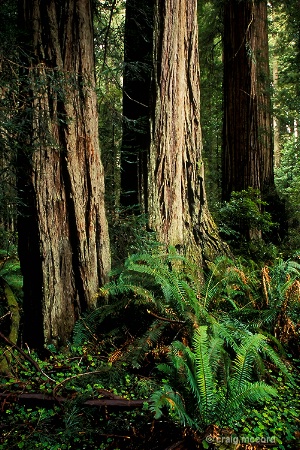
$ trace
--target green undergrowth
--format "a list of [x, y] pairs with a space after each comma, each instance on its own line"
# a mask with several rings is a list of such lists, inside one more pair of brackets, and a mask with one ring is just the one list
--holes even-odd
[[3, 331], [8, 331], [9, 325], [7, 318], [9, 311], [9, 307], [5, 292], [5, 289], [8, 285], [20, 307], [21, 307], [23, 294], [22, 292], [23, 280], [20, 267], [20, 263], [17, 255], [16, 238], [15, 234], [6, 232], [0, 227], [0, 300], [0, 326]]
[[[126, 371], [118, 374], [118, 380], [111, 373], [111, 365], [103, 361], [101, 354], [88, 352], [86, 347], [78, 347], [70, 346], [64, 353], [52, 352], [47, 359], [42, 360], [32, 351], [29, 356], [38, 364], [40, 371], [15, 350], [13, 354], [12, 377], [1, 378], [1, 394], [9, 393], [9, 396], [1, 398], [2, 408], [0, 449], [16, 448], [67, 449], [80, 449], [85, 448], [98, 449], [115, 448], [116, 442], [123, 444], [135, 438], [135, 426], [143, 427], [151, 418], [147, 404], [152, 381]], [[133, 399], [146, 400], [137, 408], [98, 405], [94, 407], [85, 405], [85, 401], [93, 399], [118, 399], [118, 397], [128, 401]], [[34, 397], [36, 394], [43, 394], [52, 401]], [[26, 399], [21, 397], [25, 392], [30, 396]], [[19, 401], [15, 400], [20, 395]], [[62, 396], [66, 401], [61, 401]]]
[[[10, 353], [10, 375], [2, 376], [0, 388], [2, 413], [0, 448], [85, 449], [140, 449], [163, 450], [179, 442], [187, 448], [216, 448], [224, 430], [232, 436], [245, 438], [249, 441], [272, 439], [272, 448], [279, 450], [294, 449], [299, 445], [299, 365], [296, 359], [299, 352], [299, 332], [300, 266], [297, 259], [284, 261], [278, 258], [271, 263], [260, 266], [222, 257], [208, 264], [204, 282], [198, 280], [196, 268], [172, 248], [166, 254], [158, 247], [151, 252], [130, 255], [123, 266], [112, 274], [111, 281], [100, 289], [98, 307], [82, 316], [75, 326], [72, 342], [62, 350], [49, 345], [42, 358], [25, 348], [6, 348]], [[215, 440], [209, 441], [213, 428]], [[88, 404], [92, 400], [101, 402], [97, 404]]]
[[[29, 353], [43, 372], [38, 372], [32, 364], [14, 351], [14, 377], [1, 379], [1, 393], [10, 393], [7, 398], [1, 398], [1, 449], [21, 448], [28, 449], [36, 448], [47, 449], [142, 449], [149, 438], [153, 449], [163, 449], [166, 443], [165, 438], [169, 437], [169, 443], [174, 442], [174, 436], [181, 440], [183, 430], [187, 436], [191, 427], [179, 421], [175, 409], [171, 407], [169, 418], [166, 410], [162, 409], [162, 417], [155, 419], [149, 408], [153, 403], [149, 396], [159, 389], [164, 390], [171, 381], [171, 372], [160, 377], [154, 373], [148, 377], [142, 376], [125, 367], [117, 380], [112, 374], [110, 365], [102, 361], [101, 353], [89, 354], [86, 347], [69, 347], [68, 352], [51, 354], [47, 359], [40, 360], [34, 352]], [[279, 372], [269, 370], [266, 378], [269, 382], [273, 376], [278, 395], [264, 402], [248, 403], [248, 409], [238, 417], [233, 414], [231, 418], [231, 428], [237, 437], [259, 438], [276, 437], [276, 450], [295, 449], [299, 443], [298, 435], [299, 431], [300, 395], [299, 386], [288, 380]], [[85, 400], [118, 397], [129, 400], [144, 399], [144, 403], [136, 408], [126, 408], [109, 406], [93, 407], [84, 405]], [[16, 401], [16, 396], [26, 392], [28, 394], [42, 393], [50, 396], [67, 398], [64, 404], [54, 400], [50, 403], [29, 399]], [[179, 392], [189, 411], [196, 412], [190, 399], [191, 392], [175, 391]], [[198, 433], [197, 443], [193, 448], [202, 448], [201, 442], [205, 443], [204, 434]], [[164, 436], [160, 444], [154, 437], [156, 429], [160, 431], [159, 436]], [[172, 403], [171, 390], [167, 390], [169, 398]]]
[[276, 399], [267, 400], [265, 404], [262, 408], [253, 408], [248, 412], [247, 416], [240, 419], [234, 426], [238, 435], [248, 436], [254, 440], [256, 438], [270, 438], [269, 441], [273, 437], [276, 443], [272, 448], [280, 450], [293, 449], [299, 448], [300, 442], [300, 384], [299, 361], [294, 361], [295, 366], [294, 373], [294, 382], [292, 383], [280, 376], [276, 376], [275, 382], [277, 387], [278, 395]]

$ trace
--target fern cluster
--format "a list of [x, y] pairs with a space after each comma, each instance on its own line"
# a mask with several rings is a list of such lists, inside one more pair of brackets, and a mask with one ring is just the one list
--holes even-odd
[[[141, 362], [149, 352], [160, 340], [160, 346], [164, 340], [162, 336], [167, 336], [169, 344], [178, 334], [190, 336], [193, 328], [208, 317], [208, 313], [199, 301], [200, 285], [194, 274], [194, 268], [187, 263], [185, 259], [172, 250], [170, 254], [142, 254], [129, 256], [122, 269], [114, 274], [112, 281], [99, 290], [99, 307], [84, 317], [75, 325], [74, 334], [74, 344], [81, 345], [87, 341], [93, 341], [95, 335], [100, 340], [109, 334], [112, 352], [117, 352], [134, 366], [139, 366]], [[120, 328], [125, 339], [119, 342]]]
[[[197, 268], [171, 248], [167, 254], [158, 252], [137, 254], [128, 257], [123, 267], [112, 275], [112, 281], [99, 290], [99, 307], [84, 317], [75, 325], [74, 342], [77, 346], [88, 343], [98, 346], [115, 374], [123, 370], [139, 370], [144, 374], [153, 376], [156, 366], [159, 370], [155, 378], [160, 386], [152, 395], [150, 405], [156, 416], [160, 417], [166, 406], [173, 420], [201, 431], [208, 425], [229, 426], [242, 415], [249, 406], [266, 400], [276, 395], [276, 389], [268, 384], [266, 367], [273, 366], [289, 377], [288, 370], [273, 347], [280, 351], [280, 342], [268, 329], [268, 315], [276, 303], [277, 292], [281, 292], [281, 308], [288, 299], [297, 298], [296, 277], [298, 268], [294, 265], [296, 272], [290, 275], [280, 276], [281, 284], [272, 286], [275, 275], [266, 278], [254, 268], [247, 270], [238, 262], [222, 257], [211, 263], [205, 281], [199, 280]], [[275, 267], [267, 273], [277, 273]]]
[[264, 371], [263, 358], [267, 358], [275, 364], [289, 377], [288, 370], [268, 343], [265, 336], [258, 334], [246, 333], [240, 342], [234, 341], [234, 347], [230, 346], [222, 336], [214, 334], [207, 326], [200, 326], [194, 333], [193, 345], [192, 349], [178, 341], [173, 342], [168, 358], [169, 362], [157, 366], [167, 379], [160, 390], [156, 391], [151, 398], [151, 407], [157, 419], [162, 416], [163, 407], [167, 407], [171, 415], [184, 426], [188, 425], [198, 430], [204, 430], [209, 424], [215, 424], [221, 427], [234, 425], [234, 422], [244, 415], [246, 410], [250, 405], [263, 402], [276, 395], [276, 389], [261, 379]]

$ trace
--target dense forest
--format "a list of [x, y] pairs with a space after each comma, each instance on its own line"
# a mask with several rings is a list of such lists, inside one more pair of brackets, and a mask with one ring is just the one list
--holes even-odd
[[0, 449], [143, 449], [155, 450], [196, 449], [295, 450], [300, 448], [300, 180], [299, 135], [300, 103], [300, 8], [297, 0], [66, 0], [0, 0]]

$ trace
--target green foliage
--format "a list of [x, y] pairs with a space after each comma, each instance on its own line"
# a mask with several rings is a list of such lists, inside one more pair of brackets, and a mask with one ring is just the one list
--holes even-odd
[[[105, 339], [107, 345], [103, 344], [112, 359], [129, 363], [135, 367], [139, 367], [147, 355], [159, 353], [158, 342], [163, 343], [165, 338], [170, 344], [171, 337], [176, 331], [181, 334], [193, 329], [195, 323], [198, 323], [202, 315], [206, 316], [207, 312], [202, 307], [197, 297], [200, 284], [195, 276], [195, 268], [188, 264], [186, 260], [171, 249], [170, 253], [137, 254], [129, 256], [125, 262], [124, 267], [116, 272], [114, 279], [100, 290], [101, 303], [99, 307], [84, 317], [76, 325], [74, 331], [74, 343], [81, 344], [96, 334], [96, 339], [103, 340], [105, 332], [110, 337]], [[120, 329], [125, 336], [125, 340], [120, 339]], [[109, 297], [109, 301], [103, 304], [103, 300]], [[101, 330], [99, 335], [96, 330]]]
[[247, 417], [242, 417], [236, 424], [236, 430], [237, 434], [244, 435], [251, 437], [269, 437], [276, 436], [277, 449], [282, 450], [292, 450], [299, 447], [300, 440], [299, 437], [299, 410], [300, 400], [299, 381], [299, 372], [296, 368], [295, 375], [295, 383], [284, 380], [279, 376], [275, 377], [270, 371], [277, 385], [277, 398], [266, 401], [264, 406], [260, 408], [254, 408], [248, 411]]
[[151, 408], [156, 414], [156, 418], [161, 417], [163, 406], [167, 406], [173, 418], [184, 425], [188, 425], [202, 431], [210, 424], [215, 424], [222, 427], [234, 425], [236, 421], [245, 416], [246, 411], [252, 406], [258, 403], [262, 403], [277, 395], [275, 388], [256, 378], [260, 376], [262, 357], [267, 355], [282, 368], [288, 374], [287, 370], [268, 344], [264, 335], [247, 333], [240, 342], [235, 342], [234, 349], [219, 335], [211, 333], [206, 326], [201, 326], [195, 331], [193, 351], [182, 343], [177, 341], [173, 343], [169, 355], [170, 364], [161, 364], [157, 366], [168, 378], [168, 384], [164, 384], [161, 390], [153, 394]]
[[242, 230], [250, 228], [261, 230], [263, 232], [269, 231], [272, 226], [274, 226], [271, 220], [270, 214], [266, 212], [262, 212], [262, 206], [266, 206], [266, 202], [263, 202], [260, 198], [260, 192], [250, 187], [248, 190], [243, 190], [239, 192], [232, 192], [230, 201], [225, 203], [220, 210], [220, 231], [225, 235], [232, 236], [237, 239], [241, 237]]
[[22, 296], [22, 292], [23, 280], [21, 273], [19, 260], [13, 257], [7, 257], [1, 261], [0, 266], [0, 277], [4, 279], [8, 284], [17, 294], [19, 298]]
[[[259, 259], [265, 260], [274, 255], [275, 247], [269, 244], [265, 246], [260, 235], [267, 235], [276, 225], [272, 220], [270, 213], [265, 210], [267, 203], [261, 200], [260, 192], [250, 187], [248, 190], [243, 190], [239, 192], [232, 192], [230, 200], [220, 205], [217, 220], [221, 236], [227, 241], [233, 250], [240, 254], [247, 256], [251, 255]], [[250, 234], [257, 235], [256, 241]]]
[[234, 261], [227, 258], [219, 258], [209, 265], [210, 270], [207, 274], [205, 283], [201, 291], [205, 307], [216, 316], [216, 311], [222, 311], [218, 317], [230, 327], [238, 323], [242, 324], [252, 331], [265, 333], [268, 338], [272, 339], [279, 352], [284, 355], [283, 344], [290, 353], [297, 355], [299, 350], [299, 338], [298, 325], [300, 321], [300, 309], [299, 305], [300, 287], [300, 263], [296, 260], [284, 260], [277, 257], [271, 264], [265, 265], [261, 268], [257, 265], [247, 266], [246, 261], [241, 259]]
[[123, 41], [125, 13], [125, 4], [124, 0], [110, 0], [101, 3], [101, 7], [95, 7], [94, 21], [97, 88], [99, 119], [99, 134], [101, 150], [101, 156], [104, 168], [105, 181], [106, 187], [106, 205], [112, 216], [119, 207], [120, 185], [120, 151], [122, 136], [122, 96], [123, 56], [124, 48]]
[[300, 291], [300, 266], [299, 262], [291, 260], [284, 261], [278, 257], [272, 265], [263, 267], [261, 274], [262, 278], [262, 292], [263, 296], [260, 303], [261, 311], [262, 326], [273, 336], [275, 336], [281, 343], [285, 344], [289, 351], [295, 355], [299, 354], [299, 336], [298, 325], [300, 321], [300, 309], [299, 305]]
[[115, 271], [112, 281], [100, 289], [99, 294], [101, 298], [99, 307], [84, 317], [76, 324], [74, 332], [74, 341], [78, 345], [93, 337], [98, 328], [102, 329], [109, 320], [113, 318], [115, 329], [109, 333], [111, 337], [118, 336], [116, 324], [124, 329], [131, 330], [129, 334], [137, 337], [137, 328], [133, 320], [136, 316], [139, 329], [144, 339], [155, 343], [160, 336], [168, 330], [176, 330], [187, 337], [192, 336], [194, 328], [202, 324], [215, 324], [217, 319], [221, 318], [225, 311], [238, 310], [250, 301], [251, 282], [247, 278], [243, 271], [237, 268], [232, 261], [227, 258], [220, 258], [210, 265], [211, 269], [204, 284], [199, 280], [197, 268], [170, 247], [169, 253], [159, 252], [133, 254], [127, 258], [122, 269]]
[[298, 5], [293, 2], [286, 3], [278, 2], [272, 2], [272, 13], [270, 16], [270, 40], [271, 58], [277, 71], [273, 95], [274, 114], [279, 122], [279, 129], [281, 137], [291, 135], [294, 129], [295, 122], [299, 121], [299, 111], [300, 103], [298, 79], [299, 79], [299, 29], [300, 17]]
[[[245, 412], [250, 405], [254, 405], [275, 395], [275, 390], [262, 379], [266, 373], [265, 364], [273, 364], [289, 377], [288, 370], [272, 347], [273, 341], [263, 334], [250, 331], [249, 314], [240, 314], [246, 307], [254, 309], [255, 297], [253, 293], [259, 286], [259, 281], [251, 281], [242, 268], [227, 258], [220, 258], [211, 265], [204, 284], [199, 282], [195, 268], [184, 258], [176, 253], [173, 248], [167, 253], [139, 254], [128, 257], [122, 270], [118, 272], [117, 277], [100, 291], [103, 298], [109, 297], [109, 303], [97, 309], [102, 331], [106, 318], [117, 318], [122, 315], [122, 324], [133, 339], [121, 347], [119, 342], [112, 337], [117, 349], [109, 358], [116, 367], [122, 362], [135, 369], [145, 367], [145, 362], [149, 357], [155, 343], [160, 360], [167, 357], [169, 364], [158, 362], [158, 368], [163, 372], [166, 379], [159, 390], [155, 391], [151, 398], [151, 408], [158, 419], [165, 406], [170, 410], [170, 417], [176, 422], [201, 430], [213, 423], [222, 426], [232, 426]], [[130, 322], [135, 322], [133, 312], [137, 308], [139, 312], [139, 331], [130, 328], [126, 316], [129, 309]], [[89, 320], [86, 329], [93, 333], [97, 332]], [[78, 335], [83, 331], [82, 323], [78, 322], [76, 331]], [[163, 343], [165, 351], [159, 352], [158, 343]], [[170, 351], [166, 350], [166, 346], [171, 337]], [[183, 340], [171, 340], [174, 334]], [[149, 314], [147, 323], [145, 319], [145, 311]], [[118, 336], [118, 332], [114, 331], [110, 336]], [[258, 314], [256, 321], [261, 320]]]
[[[151, 388], [151, 381], [139, 376], [130, 374], [119, 376], [117, 383], [113, 385], [109, 384], [109, 366], [104, 361], [101, 353], [87, 353], [85, 347], [70, 347], [67, 352], [59, 352], [51, 345], [47, 360], [41, 360], [33, 351], [29, 354], [44, 372], [37, 372], [35, 367], [27, 360], [22, 358], [18, 351], [13, 351], [13, 379], [0, 378], [0, 392], [11, 392], [13, 396], [2, 403], [2, 412], [0, 428], [0, 447], [4, 450], [12, 448], [29, 450], [33, 448], [48, 449], [110, 449], [123, 448], [127, 441], [134, 440], [136, 421], [142, 428], [149, 420], [149, 412], [145, 409], [141, 409], [138, 413], [134, 410], [112, 410], [104, 412], [99, 408], [83, 407], [82, 402], [88, 399], [99, 399], [107, 397], [119, 396], [125, 399], [148, 398], [148, 393]], [[36, 405], [33, 400], [29, 403], [15, 402], [14, 396], [23, 393], [25, 389], [27, 393], [42, 393], [46, 395], [62, 396], [68, 399], [64, 404], [44, 402]], [[140, 448], [133, 443], [131, 448]]]
[[[137, 254], [128, 257], [123, 268], [116, 272], [112, 281], [100, 290], [100, 307], [90, 312], [77, 323], [74, 330], [74, 341], [78, 346], [86, 342], [101, 342], [108, 352], [119, 352], [126, 361], [138, 367], [148, 353], [154, 351], [159, 342], [170, 343], [171, 336], [176, 332], [190, 342], [194, 328], [203, 325], [222, 329], [223, 336], [230, 341], [234, 334], [241, 337], [248, 330], [265, 332], [280, 350], [280, 342], [287, 343], [286, 336], [296, 337], [296, 326], [299, 320], [298, 298], [299, 294], [299, 266], [296, 262], [277, 260], [273, 266], [265, 266], [261, 271], [257, 267], [247, 268], [241, 262], [222, 257], [210, 264], [203, 283], [198, 279], [196, 268], [184, 258], [176, 253], [173, 248], [169, 253]], [[105, 340], [107, 346], [102, 342], [106, 332], [111, 338]], [[125, 340], [120, 340], [120, 329], [125, 336]], [[291, 334], [293, 328], [295, 333]]]
[[151, 253], [159, 251], [161, 244], [156, 241], [156, 233], [151, 231], [147, 230], [148, 219], [146, 215], [136, 215], [134, 208], [119, 208], [115, 211], [115, 215], [110, 220], [110, 239], [112, 251], [112, 259], [114, 267], [122, 266], [129, 255], [143, 252], [151, 254]]
[[275, 181], [278, 193], [285, 204], [285, 225], [288, 231], [281, 249], [288, 258], [299, 248], [299, 173], [299, 134], [298, 130], [300, 105], [299, 76], [300, 45], [299, 29], [300, 17], [298, 4], [291, 2], [286, 3], [272, 1], [270, 20], [270, 41], [271, 59], [274, 70], [273, 91], [273, 110], [276, 121], [275, 135], [277, 147], [275, 157]]
[[299, 176], [300, 164], [299, 154], [300, 146], [298, 137], [292, 136], [288, 136], [283, 143], [281, 154], [280, 166], [275, 169], [277, 189], [285, 203], [287, 215], [286, 220], [288, 224], [288, 234], [283, 246], [284, 251], [290, 254], [294, 250], [299, 248], [299, 233], [300, 215], [299, 211], [300, 191], [300, 180]]
[[[22, 294], [23, 278], [21, 273], [19, 260], [15, 254], [15, 250], [14, 246], [10, 245], [11, 241], [7, 238], [11, 233], [3, 233], [4, 237], [3, 244], [7, 244], [7, 249], [0, 249], [0, 319], [2, 332], [10, 334], [12, 323], [12, 319], [14, 308], [18, 309], [17, 302], [21, 304], [22, 298]], [[7, 296], [8, 290], [13, 298], [14, 307], [13, 305]], [[16, 328], [15, 333], [17, 339], [18, 331]], [[0, 342], [0, 350], [2, 344]]]
[[208, 264], [209, 271], [207, 271], [204, 284], [201, 288], [205, 308], [211, 311], [222, 310], [223, 313], [227, 311], [237, 312], [238, 316], [244, 313], [248, 308], [253, 306], [257, 296], [257, 291], [259, 283], [257, 279], [257, 271], [256, 267], [246, 266], [244, 261], [241, 259], [235, 261], [227, 257], [218, 257], [216, 260]]
[[[8, 402], [5, 406], [4, 432], [1, 444], [5, 450], [10, 444], [17, 448], [104, 448], [141, 448], [135, 439], [141, 439], [135, 430], [146, 430], [151, 435], [146, 423], [151, 423], [154, 413], [159, 422], [169, 420], [165, 426], [174, 430], [195, 430], [195, 437], [209, 425], [222, 427], [228, 426], [237, 433], [257, 437], [257, 426], [265, 436], [279, 435], [278, 445], [285, 440], [285, 435], [275, 425], [277, 404], [280, 411], [284, 408], [281, 398], [283, 382], [281, 377], [285, 377], [285, 393], [291, 397], [295, 387], [290, 380], [289, 372], [276, 350], [280, 348], [280, 334], [275, 339], [274, 330], [279, 323], [278, 315], [271, 318], [271, 310], [293, 312], [295, 323], [299, 320], [297, 309], [289, 309], [287, 305], [297, 304], [297, 282], [299, 274], [299, 263], [279, 260], [261, 270], [255, 265], [245, 267], [245, 261], [220, 257], [207, 268], [204, 282], [199, 280], [196, 268], [172, 248], [166, 253], [154, 246], [151, 253], [132, 254], [126, 260], [124, 266], [113, 273], [111, 281], [99, 291], [99, 307], [81, 318], [76, 324], [73, 343], [63, 354], [50, 345], [48, 359], [40, 360], [34, 353], [30, 353], [43, 371], [38, 373], [28, 360], [21, 360], [15, 351], [12, 368], [15, 379], [2, 380], [2, 390], [53, 393], [68, 398], [68, 403], [54, 408], [30, 407]], [[95, 410], [83, 408], [82, 402], [90, 398], [101, 398], [106, 392], [129, 399], [145, 399], [147, 406], [142, 410], [110, 411], [105, 418]], [[252, 414], [253, 409], [262, 413], [255, 418]], [[289, 415], [290, 425], [289, 437], [294, 433]], [[262, 422], [268, 412], [270, 417], [267, 423]], [[279, 381], [279, 392], [276, 398], [276, 385]], [[126, 441], [122, 436], [130, 436], [130, 443]], [[270, 376], [269, 367], [275, 376]], [[243, 422], [249, 415], [249, 422]]]

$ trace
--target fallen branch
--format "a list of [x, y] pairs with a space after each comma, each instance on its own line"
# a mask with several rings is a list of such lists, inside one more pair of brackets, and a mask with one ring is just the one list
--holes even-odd
[[[61, 396], [54, 396], [46, 394], [34, 393], [22, 393], [4, 392], [0, 392], [0, 399], [3, 399], [7, 401], [12, 401], [16, 402], [19, 401], [23, 402], [32, 401], [42, 402], [42, 403], [51, 405], [51, 407], [53, 403], [58, 403], [63, 404], [71, 399]], [[141, 407], [148, 400], [129, 400], [116, 396], [110, 395], [115, 398], [88, 399], [82, 402], [82, 405], [99, 407], [106, 406], [113, 406], [131, 408]]]
[[162, 317], [147, 309], [147, 313], [160, 320], [163, 321], [171, 323], [180, 324], [185, 324], [186, 322], [187, 321], [175, 320], [171, 319], [163, 317]]

